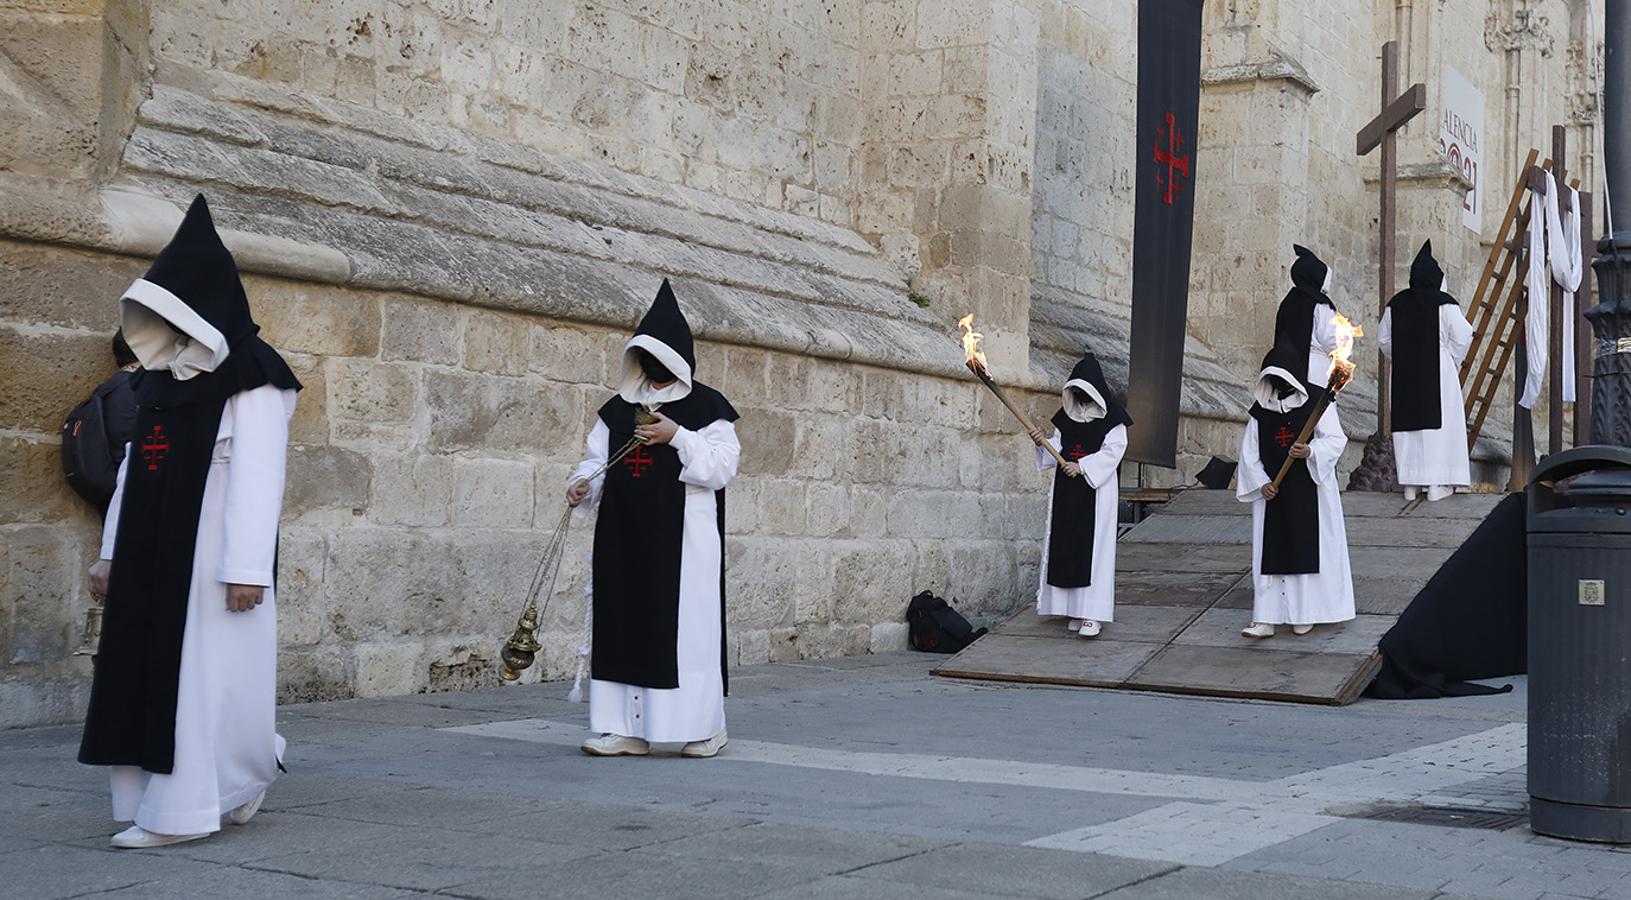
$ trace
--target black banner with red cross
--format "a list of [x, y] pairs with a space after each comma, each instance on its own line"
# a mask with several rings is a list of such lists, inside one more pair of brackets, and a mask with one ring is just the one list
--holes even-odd
[[1129, 352], [1128, 411], [1138, 427], [1130, 429], [1126, 458], [1169, 468], [1175, 466], [1192, 238], [1200, 66], [1201, 0], [1142, 0], [1138, 12], [1138, 80], [1131, 338]]

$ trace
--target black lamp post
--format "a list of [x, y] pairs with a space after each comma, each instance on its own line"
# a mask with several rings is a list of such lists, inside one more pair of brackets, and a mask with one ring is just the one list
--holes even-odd
[[1598, 343], [1593, 371], [1591, 443], [1631, 446], [1631, 59], [1631, 2], [1611, 0], [1605, 4], [1604, 46], [1605, 50], [1603, 120], [1605, 174], [1610, 215], [1594, 264], [1600, 302], [1586, 312]]

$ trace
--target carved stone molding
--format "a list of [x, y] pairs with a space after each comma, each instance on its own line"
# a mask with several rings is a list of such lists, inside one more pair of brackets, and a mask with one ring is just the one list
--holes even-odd
[[1601, 41], [1595, 42], [1588, 51], [1584, 41], [1572, 40], [1566, 50], [1566, 67], [1571, 87], [1566, 99], [1568, 116], [1571, 122], [1586, 124], [1594, 123], [1599, 119], [1601, 112], [1599, 99], [1602, 85], [1604, 58], [1604, 46]]
[[1203, 71], [1201, 76], [1202, 86], [1264, 81], [1284, 81], [1307, 96], [1319, 92], [1321, 87], [1301, 64], [1276, 51], [1269, 58], [1235, 65], [1215, 67]]
[[1512, 9], [1510, 21], [1504, 21], [1498, 4], [1493, 2], [1485, 23], [1485, 43], [1487, 48], [1493, 51], [1507, 51], [1533, 49], [1538, 50], [1543, 59], [1553, 56], [1556, 40], [1549, 18], [1530, 8]]

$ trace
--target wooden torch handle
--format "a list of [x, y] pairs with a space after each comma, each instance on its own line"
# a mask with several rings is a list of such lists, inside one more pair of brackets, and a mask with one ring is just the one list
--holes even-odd
[[[971, 363], [969, 367], [993, 393], [1025, 427], [1027, 432], [1037, 429], [1033, 422], [1015, 403], [1011, 401], [1001, 387], [975, 365]], [[1045, 441], [1037, 445], [1045, 448], [1056, 460], [1061, 467], [1069, 461], [1049, 443]]]

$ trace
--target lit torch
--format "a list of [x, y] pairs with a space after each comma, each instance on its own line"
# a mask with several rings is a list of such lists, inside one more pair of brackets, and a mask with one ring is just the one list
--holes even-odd
[[[966, 365], [979, 379], [1020, 421], [1028, 431], [1034, 430], [1035, 426], [1032, 421], [1006, 394], [990, 375], [985, 354], [977, 348], [983, 335], [974, 331], [972, 326], [973, 316], [972, 313], [959, 320], [958, 324], [963, 333], [962, 340], [966, 356]], [[1062, 467], [1068, 462], [1051, 444], [1044, 442], [1038, 445], [1046, 448]]]
[[[1315, 406], [1296, 439], [1296, 443], [1306, 444], [1327, 407], [1352, 379], [1357, 365], [1351, 361], [1355, 337], [1363, 336], [1362, 328], [1338, 313], [1335, 320], [1336, 338], [1336, 347], [1329, 355], [1331, 359], [1326, 390]], [[1288, 454], [1271, 484], [1277, 491], [1295, 459]]]

